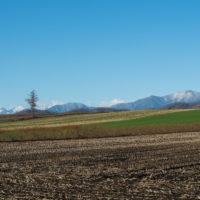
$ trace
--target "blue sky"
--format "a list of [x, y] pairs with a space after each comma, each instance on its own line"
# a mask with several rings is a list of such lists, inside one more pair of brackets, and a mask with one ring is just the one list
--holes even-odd
[[131, 101], [151, 95], [161, 95], [190, 89], [200, 91], [200, 1], [196, 0], [123, 0], [5, 0], [0, 0], [0, 88], [1, 94], [0, 107], [8, 107], [14, 105], [26, 105], [24, 100], [32, 89], [36, 90], [41, 102], [49, 104], [52, 100], [60, 102], [82, 102], [87, 104], [96, 105], [115, 99]]

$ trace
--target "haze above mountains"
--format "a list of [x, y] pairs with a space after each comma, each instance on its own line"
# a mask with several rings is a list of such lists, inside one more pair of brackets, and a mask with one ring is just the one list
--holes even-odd
[[[166, 108], [170, 105], [173, 104], [182, 103], [186, 103], [184, 104], [179, 104], [186, 107], [189, 107], [189, 104], [196, 103], [200, 102], [200, 92], [193, 91], [191, 90], [187, 90], [187, 91], [175, 93], [160, 97], [161, 96], [150, 96], [133, 102], [116, 104], [112, 106], [104, 108], [98, 107], [91, 107], [81, 103], [69, 103], [61, 105], [56, 105], [47, 109], [46, 112], [53, 113], [57, 113], [72, 112], [76, 111], [81, 112], [105, 112], [123, 110], [136, 110], [153, 109]], [[11, 109], [0, 108], [0, 114], [8, 114], [23, 113], [24, 109], [22, 106], [18, 106]]]

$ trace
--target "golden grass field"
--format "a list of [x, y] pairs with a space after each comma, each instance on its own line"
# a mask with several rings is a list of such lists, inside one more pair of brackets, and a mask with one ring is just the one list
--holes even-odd
[[[80, 125], [97, 123], [102, 122], [106, 122], [117, 121], [133, 119], [140, 118], [148, 116], [152, 116], [162, 114], [184, 111], [186, 110], [144, 110], [140, 111], [133, 111], [115, 112], [105, 113], [85, 114], [81, 114], [51, 115], [46, 115], [39, 117], [35, 119], [31, 119], [30, 117], [24, 116], [0, 116], [0, 130], [4, 129], [5, 130], [18, 129], [25, 128], [46, 127], [57, 127], [61, 126]], [[24, 119], [26, 120], [21, 120]]]
[[[0, 116], [0, 141], [16, 141], [39, 140], [64, 139], [94, 138], [103, 137], [111, 137], [122, 136], [139, 135], [159, 133], [183, 132], [188, 131], [196, 131], [200, 130], [200, 124], [191, 125], [187, 126], [183, 125], [167, 125], [167, 124], [156, 126], [150, 126], [134, 127], [135, 122], [131, 122], [133, 121], [143, 119], [156, 118], [160, 119], [163, 116], [168, 119], [168, 115], [175, 113], [175, 120], [177, 114], [185, 117], [186, 119], [188, 114], [183, 114], [190, 112], [183, 110], [147, 110], [143, 111], [135, 111], [117, 112], [107, 113], [85, 114], [71, 114], [39, 115], [34, 119], [29, 115], [5, 115]], [[193, 116], [197, 114], [200, 115], [200, 112], [194, 111], [194, 114], [191, 110], [190, 115]], [[123, 124], [119, 127], [115, 127], [116, 122], [118, 124]], [[115, 125], [113, 126], [107, 126], [107, 122]], [[124, 122], [132, 126], [123, 125]]]

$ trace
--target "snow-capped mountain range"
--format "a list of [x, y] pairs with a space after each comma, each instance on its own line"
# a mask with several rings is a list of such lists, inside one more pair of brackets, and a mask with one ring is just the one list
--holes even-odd
[[0, 108], [0, 114], [13, 114], [21, 111], [25, 109], [23, 106], [16, 106], [10, 109]]
[[[160, 97], [161, 96], [150, 96], [146, 98], [140, 99], [136, 101], [133, 102], [116, 104], [112, 106], [110, 106], [110, 108], [118, 110], [135, 110], [152, 109], [161, 108], [167, 105], [180, 102], [191, 103], [200, 102], [200, 92], [197, 92], [189, 90], [188, 91], [180, 92], [175, 93]], [[89, 111], [96, 108], [93, 107], [93, 108], [81, 103], [69, 103], [61, 105], [56, 105], [52, 107], [48, 108], [48, 111], [55, 113], [58, 113], [69, 112], [78, 110]], [[25, 108], [21, 106], [17, 106], [11, 109], [0, 108], [0, 114], [13, 114], [21, 111]]]
[[177, 103], [181, 102], [188, 103], [200, 102], [200, 92], [197, 92], [189, 90], [188, 91], [180, 92], [175, 93], [167, 95], [162, 97], [156, 96], [151, 96], [146, 98], [140, 99], [134, 102], [118, 104], [117, 104], [111, 107], [113, 108], [118, 109], [120, 109], [137, 110], [161, 108], [165, 106], [170, 104]]
[[166, 96], [164, 97], [163, 97], [166, 102], [169, 103], [183, 102], [187, 103], [191, 103], [200, 101], [200, 92], [197, 92], [189, 90], [187, 91], [174, 93]]

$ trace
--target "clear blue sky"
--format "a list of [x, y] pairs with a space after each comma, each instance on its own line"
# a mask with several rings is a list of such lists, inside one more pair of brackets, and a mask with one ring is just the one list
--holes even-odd
[[191, 89], [192, 90], [200, 91], [200, 0], [94, 0], [0, 0], [0, 93], [0, 107], [7, 107], [11, 105], [26, 105], [24, 100], [32, 89], [36, 90], [41, 101], [57, 100], [63, 102], [80, 102], [97, 105], [104, 101], [109, 101], [113, 99], [121, 99], [127, 101], [131, 101], [151, 95], [164, 95], [169, 93]]

